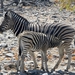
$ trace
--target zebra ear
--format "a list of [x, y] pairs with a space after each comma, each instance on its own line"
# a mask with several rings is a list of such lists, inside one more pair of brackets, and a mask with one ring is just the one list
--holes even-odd
[[5, 15], [5, 17], [11, 18], [11, 11], [8, 10]]

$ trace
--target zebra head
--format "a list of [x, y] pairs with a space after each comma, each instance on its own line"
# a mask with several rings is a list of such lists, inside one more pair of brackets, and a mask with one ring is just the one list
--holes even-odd
[[0, 33], [4, 32], [5, 31], [13, 28], [13, 21], [12, 20], [10, 11], [8, 10], [5, 14], [2, 22], [0, 26]]

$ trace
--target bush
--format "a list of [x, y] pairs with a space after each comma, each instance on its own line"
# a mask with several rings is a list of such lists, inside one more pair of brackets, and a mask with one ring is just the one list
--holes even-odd
[[[59, 6], [60, 4], [60, 9], [62, 10], [63, 9], [72, 10], [70, 11], [75, 11], [75, 0], [58, 0], [60, 2]], [[54, 0], [56, 1], [58, 1], [56, 0]]]

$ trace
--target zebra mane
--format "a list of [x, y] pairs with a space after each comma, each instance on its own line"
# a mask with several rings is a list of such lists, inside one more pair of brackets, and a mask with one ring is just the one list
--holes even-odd
[[13, 11], [10, 9], [6, 11], [5, 16], [6, 17], [7, 16], [11, 19], [12, 18], [12, 14], [11, 13], [17, 14], [16, 15], [21, 17], [23, 19], [29, 23], [30, 23], [27, 19], [21, 16], [17, 13]]

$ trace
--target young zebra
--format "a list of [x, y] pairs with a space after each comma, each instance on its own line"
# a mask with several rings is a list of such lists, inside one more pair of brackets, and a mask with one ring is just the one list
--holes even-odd
[[[19, 68], [19, 60], [21, 55], [20, 66], [20, 71], [23, 72], [24, 72], [24, 61], [25, 57], [27, 54], [27, 52], [29, 52], [33, 58], [34, 62], [35, 62], [34, 65], [35, 64], [34, 66], [38, 66], [37, 65], [36, 63], [35, 65], [36, 62], [35, 59], [35, 57], [33, 53], [33, 52], [37, 51], [41, 51], [42, 53], [41, 52], [42, 56], [42, 64], [41, 69], [45, 70], [46, 67], [46, 71], [48, 71], [47, 63], [46, 52], [49, 47], [47, 36], [45, 34], [36, 32], [29, 31], [25, 31], [19, 35], [19, 53], [18, 66]], [[44, 67], [45, 64], [45, 68]], [[44, 62], [45, 62], [45, 63], [44, 64]]]
[[[67, 72], [70, 67], [71, 58], [71, 54], [72, 54], [70, 49], [69, 48], [75, 34], [75, 29], [68, 25], [63, 24], [59, 23], [54, 23], [50, 25], [48, 24], [44, 25], [40, 25], [36, 24], [36, 25], [29, 23], [27, 20], [16, 13], [10, 10], [8, 10], [5, 14], [4, 19], [0, 27], [0, 32], [2, 32], [9, 29], [13, 30], [13, 31], [16, 36], [23, 32], [24, 31], [28, 30], [29, 31], [33, 31], [42, 33], [46, 34], [47, 38], [48, 37], [50, 44], [50, 48], [57, 47], [59, 48], [59, 59], [57, 63], [53, 69], [52, 70], [52, 71], [56, 69], [61, 61], [63, 57], [64, 53], [64, 49], [65, 49], [68, 55], [68, 62], [66, 70], [67, 70]], [[59, 39], [55, 41], [53, 37], [57, 37]], [[59, 41], [60, 42], [61, 41], [62, 42], [63, 40], [63, 44], [60, 45]]]

